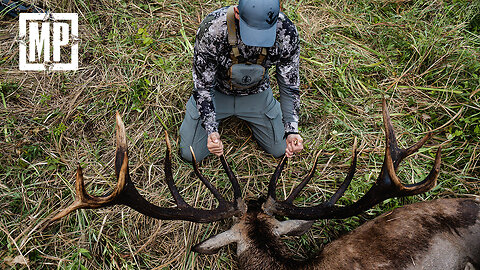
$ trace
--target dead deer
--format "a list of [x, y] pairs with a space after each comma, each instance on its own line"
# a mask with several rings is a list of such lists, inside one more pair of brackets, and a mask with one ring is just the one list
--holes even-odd
[[[335, 205], [354, 177], [358, 150], [354, 147], [352, 162], [345, 180], [331, 198], [321, 204], [309, 207], [298, 207], [292, 203], [313, 176], [318, 158], [317, 154], [313, 167], [301, 183], [282, 201], [276, 199], [276, 183], [287, 161], [285, 156], [279, 163], [270, 180], [266, 199], [243, 201], [239, 182], [222, 155], [220, 161], [232, 185], [234, 195], [232, 201], [227, 201], [202, 174], [193, 157], [193, 167], [196, 175], [218, 200], [218, 207], [210, 210], [194, 208], [181, 197], [174, 183], [171, 166], [171, 147], [167, 137], [167, 149], [165, 161], [165, 180], [178, 207], [166, 208], [153, 205], [139, 194], [129, 175], [125, 127], [118, 112], [116, 118], [117, 143], [115, 169], [118, 180], [116, 188], [108, 195], [98, 197], [89, 195], [85, 190], [81, 168], [77, 168], [76, 185], [76, 198], [74, 203], [56, 215], [51, 221], [55, 221], [80, 208], [97, 208], [120, 204], [126, 205], [143, 214], [157, 219], [178, 220], [207, 223], [221, 220], [236, 216], [237, 220], [231, 229], [210, 238], [193, 247], [193, 251], [211, 255], [229, 243], [237, 243], [237, 253], [239, 269], [447, 269], [480, 269], [480, 198], [440, 199], [408, 205], [394, 210], [367, 222], [353, 231], [327, 245], [316, 257], [305, 261], [295, 260], [286, 246], [279, 237], [283, 235], [300, 235], [306, 232], [316, 219], [341, 219], [356, 215], [389, 198], [416, 195], [430, 190], [436, 183], [440, 168], [440, 148], [437, 152], [432, 170], [424, 180], [415, 184], [403, 185], [396, 172], [401, 161], [419, 149], [432, 135], [427, 135], [418, 143], [407, 149], [399, 148], [384, 99], [383, 114], [386, 137], [385, 158], [379, 177], [366, 194], [356, 202], [345, 206]], [[287, 221], [278, 221], [275, 216], [288, 217]]]

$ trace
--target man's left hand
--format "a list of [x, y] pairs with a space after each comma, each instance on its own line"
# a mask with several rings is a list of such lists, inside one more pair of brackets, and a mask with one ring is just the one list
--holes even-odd
[[287, 157], [291, 157], [295, 154], [300, 152], [303, 148], [303, 138], [298, 134], [289, 134], [286, 139], [286, 143], [287, 145], [285, 153]]

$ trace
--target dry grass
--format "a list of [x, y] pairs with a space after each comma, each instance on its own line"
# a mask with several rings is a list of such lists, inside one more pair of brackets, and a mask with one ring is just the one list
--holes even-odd
[[[0, 258], [0, 268], [37, 269], [44, 268], [131, 269], [227, 269], [235, 267], [234, 246], [226, 247], [215, 256], [201, 256], [188, 251], [193, 244], [230, 226], [232, 220], [211, 224], [194, 224], [189, 222], [152, 220], [120, 205], [100, 210], [80, 210], [52, 226], [44, 228], [42, 223], [73, 200], [74, 169], [79, 164], [83, 167], [90, 193], [103, 194], [114, 186], [114, 111], [120, 111], [127, 126], [131, 175], [142, 194], [157, 205], [170, 206], [174, 203], [163, 180], [164, 130], [169, 131], [175, 150], [178, 142], [177, 133], [183, 117], [185, 103], [191, 92], [191, 70], [192, 47], [197, 26], [206, 14], [233, 1], [138, 1], [132, 2], [104, 0], [94, 2], [57, 0], [44, 2], [56, 12], [77, 12], [80, 19], [80, 69], [75, 72], [22, 72], [18, 71], [17, 19], [0, 18]], [[316, 152], [322, 150], [316, 179], [302, 195], [304, 204], [319, 202], [332, 192], [347, 170], [353, 138], [358, 136], [360, 153], [356, 180], [340, 203], [348, 203], [361, 197], [380, 171], [384, 142], [380, 109], [381, 97], [386, 96], [402, 147], [413, 143], [429, 130], [437, 130], [434, 139], [418, 154], [404, 162], [401, 175], [405, 182], [417, 181], [427, 174], [437, 147], [442, 144], [443, 166], [439, 184], [434, 190], [424, 195], [400, 200], [394, 199], [368, 212], [374, 215], [403, 204], [419, 200], [479, 193], [480, 152], [479, 57], [479, 30], [471, 26], [479, 7], [475, 1], [315, 1], [282, 1], [284, 11], [295, 21], [302, 38], [302, 111], [301, 128], [307, 148], [288, 165], [279, 184], [278, 192], [284, 196], [309, 168]], [[236, 120], [230, 120], [223, 125], [222, 134], [228, 158], [240, 180], [245, 198], [254, 198], [266, 193], [268, 179], [276, 163], [275, 159], [262, 152], [252, 138], [246, 125]], [[319, 221], [307, 235], [287, 242], [305, 256], [321, 248], [322, 244], [353, 228], [370, 215], [343, 221]], [[184, 197], [193, 204], [208, 208], [216, 203], [193, 174], [191, 167], [174, 155], [174, 175]], [[216, 158], [208, 158], [202, 165], [204, 171], [227, 196], [233, 196]]]

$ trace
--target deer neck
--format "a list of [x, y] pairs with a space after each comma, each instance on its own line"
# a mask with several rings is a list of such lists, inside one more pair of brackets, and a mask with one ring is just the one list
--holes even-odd
[[275, 234], [273, 228], [275, 225], [272, 217], [262, 213], [257, 213], [253, 214], [249, 214], [245, 221], [244, 226], [245, 242], [238, 246], [237, 254], [238, 258], [239, 268], [247, 270], [250, 269], [273, 269], [277, 270], [290, 269], [314, 269], [316, 268], [307, 267], [312, 263], [308, 260], [303, 261], [295, 258], [293, 253], [290, 250], [283, 242], [278, 235]]

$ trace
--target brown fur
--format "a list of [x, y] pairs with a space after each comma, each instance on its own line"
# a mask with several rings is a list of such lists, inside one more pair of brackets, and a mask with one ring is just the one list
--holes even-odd
[[274, 225], [272, 217], [260, 212], [247, 213], [247, 214], [244, 220], [246, 225], [244, 234], [249, 241], [249, 246], [239, 257], [239, 264], [241, 269], [277, 269], [275, 270], [292, 269], [301, 265], [305, 265], [307, 262], [299, 261], [291, 257], [291, 252], [281, 240], [279, 237], [273, 235], [272, 228]]
[[[465, 250], [464, 254], [458, 254], [458, 265], [452, 266], [449, 270], [464, 266], [467, 262], [478, 268], [480, 264], [480, 202], [470, 199], [445, 199], [415, 204], [396, 209], [364, 224], [352, 232], [326, 246], [316, 259], [301, 262], [292, 259], [291, 253], [278, 237], [272, 234], [273, 218], [258, 211], [249, 211], [242, 220], [246, 226], [243, 233], [247, 248], [239, 254], [240, 269], [359, 269], [415, 269], [416, 262], [421, 262], [430, 256], [439, 256], [433, 251], [436, 239], [446, 239], [439, 242], [451, 241]], [[446, 261], [446, 265], [455, 263]]]

